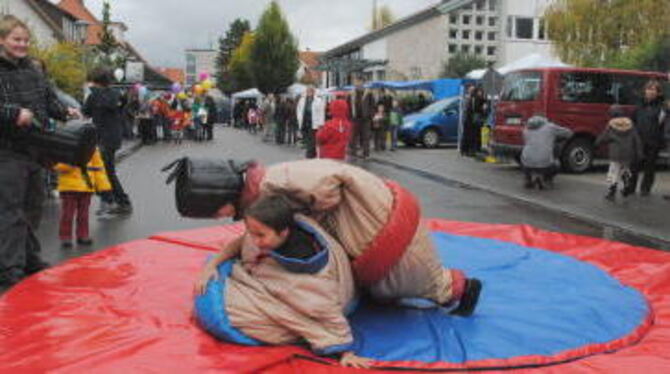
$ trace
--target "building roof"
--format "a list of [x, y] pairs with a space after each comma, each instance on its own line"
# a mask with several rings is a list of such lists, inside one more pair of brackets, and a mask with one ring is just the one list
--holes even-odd
[[401, 19], [381, 29], [369, 33], [329, 50], [324, 53], [324, 57], [329, 58], [350, 52], [360, 48], [364, 45], [373, 41], [380, 39], [393, 33], [407, 28], [423, 22], [434, 17], [440, 16], [442, 13], [438, 7], [443, 4], [440, 3]]
[[185, 81], [185, 73], [183, 69], [177, 68], [159, 68], [156, 68], [156, 71], [162, 75], [169, 79], [173, 82], [184, 83]]
[[300, 52], [299, 53], [299, 60], [309, 68], [313, 68], [318, 67], [320, 63], [319, 59], [322, 54], [321, 52], [306, 51]]
[[102, 27], [101, 23], [90, 11], [84, 4], [82, 0], [61, 0], [58, 6], [81, 20], [88, 22], [89, 26], [87, 32], [87, 38], [84, 44], [91, 45], [96, 45], [100, 44], [100, 39], [99, 35], [102, 31]]

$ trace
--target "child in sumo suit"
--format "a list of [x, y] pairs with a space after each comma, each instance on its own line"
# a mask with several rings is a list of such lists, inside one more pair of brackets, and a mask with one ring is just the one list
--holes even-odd
[[[278, 345], [293, 344], [306, 341], [317, 355], [339, 355], [342, 366], [369, 367], [370, 360], [357, 356], [352, 352], [353, 336], [345, 314], [353, 308], [355, 297], [354, 281], [349, 260], [341, 245], [309, 218], [295, 214], [283, 196], [270, 196], [258, 200], [245, 211], [246, 234], [238, 246], [229, 246], [210, 261], [206, 266], [215, 268], [232, 259], [237, 259], [227, 279], [223, 298], [226, 320], [247, 339], [250, 338], [263, 344]], [[207, 278], [196, 284], [196, 295], [209, 292]], [[245, 340], [221, 338], [243, 344]], [[207, 323], [200, 318], [202, 324], [207, 330]]]

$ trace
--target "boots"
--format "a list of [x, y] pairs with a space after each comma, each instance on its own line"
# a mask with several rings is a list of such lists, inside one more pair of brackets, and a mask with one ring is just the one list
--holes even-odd
[[609, 186], [608, 192], [605, 197], [606, 200], [611, 202], [615, 202], [616, 201], [617, 185], [618, 184], [614, 184]]
[[475, 278], [470, 278], [466, 280], [464, 293], [461, 298], [457, 307], [448, 313], [450, 314], [464, 317], [468, 317], [472, 315], [477, 305], [478, 301], [482, 288], [482, 282]]

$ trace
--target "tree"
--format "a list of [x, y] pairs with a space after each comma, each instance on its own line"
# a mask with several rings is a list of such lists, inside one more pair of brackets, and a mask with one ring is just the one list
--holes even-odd
[[670, 0], [560, 0], [547, 9], [545, 17], [549, 37], [555, 44], [558, 54], [564, 61], [578, 66], [599, 67], [625, 66], [632, 68], [640, 68], [641, 58], [660, 46], [670, 33], [667, 26], [670, 22]]
[[233, 51], [228, 69], [230, 76], [230, 84], [231, 92], [235, 92], [255, 87], [255, 80], [251, 65], [251, 56], [253, 47], [255, 43], [255, 34], [248, 32], [243, 36], [242, 41], [239, 47]]
[[473, 70], [485, 68], [487, 65], [487, 61], [481, 57], [476, 55], [459, 52], [451, 57], [444, 65], [441, 75], [442, 78], [463, 78], [465, 75]]
[[48, 77], [52, 80], [54, 84], [65, 92], [74, 97], [80, 99], [82, 98], [82, 87], [85, 82], [87, 73], [87, 67], [84, 56], [85, 52], [82, 47], [70, 42], [61, 42], [45, 48], [35, 47], [31, 48], [31, 55], [45, 62]]
[[100, 44], [95, 47], [99, 53], [99, 64], [109, 66], [115, 64], [115, 55], [119, 49], [119, 45], [110, 28], [111, 20], [111, 16], [110, 5], [108, 1], [103, 2], [102, 19], [102, 30], [98, 35], [100, 39]]
[[396, 19], [391, 9], [387, 4], [382, 6], [374, 9], [373, 13], [373, 17], [371, 29], [372, 31], [376, 31], [384, 28], [394, 23]]
[[225, 36], [219, 39], [219, 50], [216, 59], [216, 73], [215, 75], [217, 86], [221, 90], [226, 93], [234, 92], [233, 90], [229, 68], [230, 63], [233, 53], [240, 45], [245, 34], [249, 32], [251, 29], [249, 21], [238, 18], [230, 24], [229, 28]]
[[253, 44], [251, 56], [251, 66], [258, 89], [264, 93], [278, 93], [283, 92], [294, 83], [299, 65], [297, 42], [295, 38], [291, 33], [288, 24], [283, 15], [279, 6], [276, 1], [272, 1], [262, 15], [255, 33], [255, 40]]

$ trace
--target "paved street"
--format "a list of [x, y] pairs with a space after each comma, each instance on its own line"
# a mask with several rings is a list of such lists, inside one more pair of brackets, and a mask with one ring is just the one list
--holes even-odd
[[[419, 196], [426, 216], [457, 220], [496, 223], [529, 224], [545, 229], [613, 239], [656, 248], [669, 249], [666, 243], [615, 230], [608, 227], [559, 213], [515, 197], [509, 198], [474, 187], [470, 184], [471, 180], [462, 176], [486, 174], [488, 185], [500, 188], [513, 185], [521, 192], [518, 173], [513, 168], [488, 165], [469, 160], [455, 159], [449, 149], [430, 150], [408, 149], [393, 153], [384, 153], [385, 162], [370, 161], [358, 164], [377, 174], [398, 180]], [[173, 186], [165, 186], [165, 176], [159, 170], [174, 159], [187, 155], [192, 156], [248, 159], [255, 158], [269, 164], [303, 157], [298, 148], [261, 143], [259, 138], [236, 129], [219, 128], [214, 143], [198, 143], [186, 142], [180, 146], [165, 144], [143, 148], [123, 161], [119, 168], [121, 178], [134, 203], [135, 211], [131, 217], [105, 220], [91, 219], [92, 235], [96, 242], [92, 248], [60, 249], [57, 233], [58, 225], [58, 200], [50, 200], [45, 209], [44, 223], [39, 233], [47, 260], [55, 263], [116, 244], [147, 237], [157, 232], [201, 227], [229, 223], [209, 220], [192, 220], [179, 217], [174, 207]], [[541, 196], [536, 191], [527, 194], [533, 198], [560, 199], [559, 192], [551, 191]], [[559, 189], [571, 190], [573, 176], [559, 178]], [[589, 198], [596, 207], [602, 205], [599, 186], [598, 193]], [[448, 177], [441, 177], [435, 165], [441, 165], [449, 169]], [[97, 200], [91, 211], [97, 208]]]

